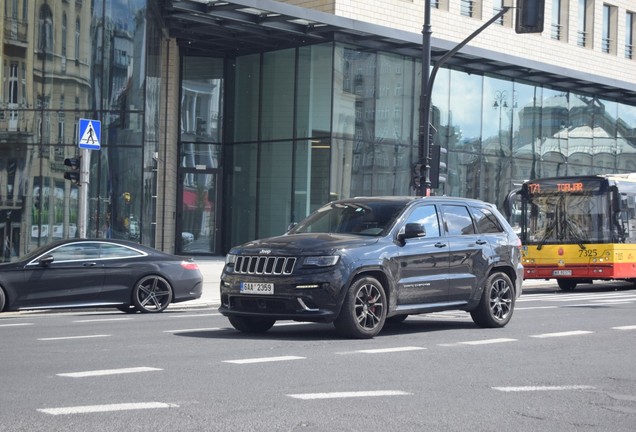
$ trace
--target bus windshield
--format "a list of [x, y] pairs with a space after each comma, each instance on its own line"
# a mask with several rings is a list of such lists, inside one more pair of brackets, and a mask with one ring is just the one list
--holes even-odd
[[527, 205], [525, 239], [524, 244], [535, 244], [540, 247], [545, 244], [577, 244], [584, 248], [584, 243], [600, 243], [609, 241], [609, 222], [607, 217], [609, 210], [609, 200], [607, 194], [597, 190], [587, 192], [530, 194], [526, 195]]

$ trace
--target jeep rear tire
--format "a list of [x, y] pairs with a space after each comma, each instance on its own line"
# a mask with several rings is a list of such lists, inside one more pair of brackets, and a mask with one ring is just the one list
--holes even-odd
[[339, 315], [334, 322], [335, 329], [343, 336], [361, 339], [365, 339], [372, 338], [380, 332], [384, 325], [386, 319], [387, 309], [387, 304], [385, 290], [381, 283], [377, 279], [367, 276], [355, 279], [348, 289]]
[[484, 328], [493, 328], [504, 327], [510, 320], [514, 311], [515, 297], [515, 293], [513, 285], [509, 277], [505, 273], [497, 272], [492, 274], [487, 278], [479, 304], [474, 310], [470, 311], [471, 316], [475, 324]]
[[233, 327], [238, 330], [245, 333], [265, 333], [275, 324], [276, 320], [268, 318], [235, 316], [228, 317], [228, 318]]

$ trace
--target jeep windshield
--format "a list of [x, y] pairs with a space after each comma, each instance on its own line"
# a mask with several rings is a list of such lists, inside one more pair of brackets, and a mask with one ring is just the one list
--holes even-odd
[[324, 206], [302, 221], [291, 230], [289, 234], [310, 233], [331, 233], [352, 234], [368, 236], [379, 236], [384, 234], [393, 224], [397, 216], [401, 213], [405, 206], [405, 202], [397, 202], [334, 202]]

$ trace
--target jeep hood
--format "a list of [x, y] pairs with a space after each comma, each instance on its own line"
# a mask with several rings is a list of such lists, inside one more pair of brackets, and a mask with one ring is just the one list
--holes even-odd
[[337, 250], [353, 248], [374, 244], [378, 242], [379, 237], [367, 237], [349, 234], [325, 233], [304, 233], [302, 234], [291, 234], [251, 241], [242, 245], [233, 248], [229, 253], [238, 254], [260, 254], [283, 255], [311, 255], [332, 253]]

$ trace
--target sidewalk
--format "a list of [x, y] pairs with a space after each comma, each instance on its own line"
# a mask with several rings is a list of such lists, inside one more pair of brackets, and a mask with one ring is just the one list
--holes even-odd
[[212, 307], [217, 308], [220, 304], [220, 278], [225, 262], [225, 256], [217, 257], [193, 258], [198, 265], [203, 276], [203, 286], [202, 295], [199, 299], [173, 304], [169, 308], [190, 307]]
[[[171, 308], [186, 307], [212, 307], [217, 308], [220, 304], [220, 276], [222, 272], [226, 257], [215, 257], [195, 258], [195, 262], [198, 264], [203, 276], [203, 291], [200, 299], [180, 303], [176, 303], [170, 306]], [[541, 288], [559, 290], [555, 280], [531, 280], [524, 280], [523, 286], [523, 290]]]

